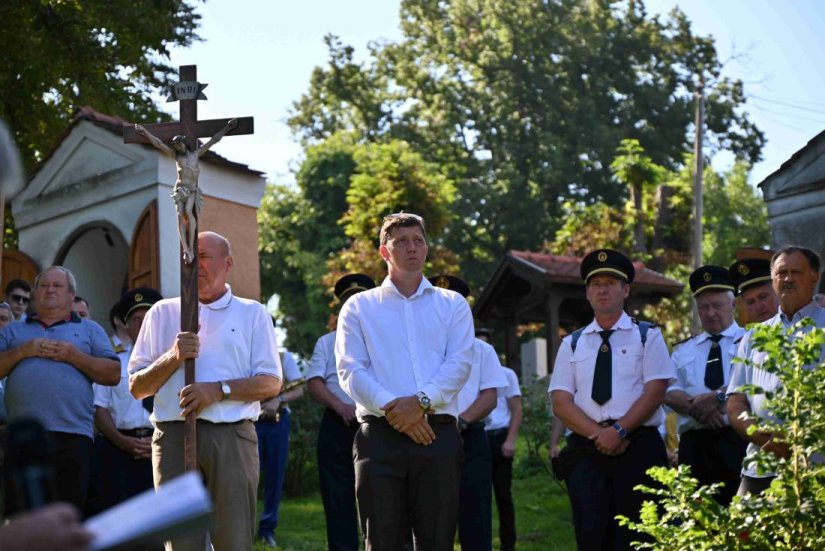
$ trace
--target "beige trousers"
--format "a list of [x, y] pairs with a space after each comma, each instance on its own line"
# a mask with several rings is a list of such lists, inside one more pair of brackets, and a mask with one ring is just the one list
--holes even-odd
[[[252, 549], [255, 531], [257, 492], [259, 477], [259, 465], [257, 439], [254, 423], [247, 420], [239, 423], [214, 424], [204, 421], [197, 422], [197, 464], [213, 504], [213, 523], [209, 534], [214, 551], [243, 551]], [[166, 422], [158, 423], [153, 436], [152, 461], [155, 487], [184, 473], [184, 422]], [[166, 542], [166, 551], [204, 551], [207, 545], [205, 533]]]

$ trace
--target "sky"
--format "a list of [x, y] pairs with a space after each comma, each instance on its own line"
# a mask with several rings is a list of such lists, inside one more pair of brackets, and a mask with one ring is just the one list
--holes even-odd
[[[366, 59], [370, 41], [399, 39], [398, 0], [210, 0], [200, 4], [202, 41], [186, 49], [172, 49], [172, 65], [197, 64], [199, 81], [210, 85], [205, 91], [208, 101], [199, 102], [199, 119], [245, 116], [255, 116], [255, 135], [229, 137], [213, 148], [223, 156], [266, 173], [269, 181], [283, 183], [294, 181], [292, 171], [300, 164], [301, 150], [285, 123], [293, 103], [308, 89], [312, 69], [327, 64], [327, 51], [322, 38], [331, 32], [356, 49], [356, 58]], [[725, 75], [743, 80], [748, 98], [746, 109], [767, 138], [763, 161], [754, 166], [750, 179], [755, 185], [775, 170], [796, 151], [825, 128], [825, 16], [825, 2], [815, 0], [649, 0], [645, 3], [650, 14], [666, 14], [677, 5], [691, 19], [694, 34], [715, 37], [720, 60], [726, 60]], [[713, 161], [716, 169], [725, 169], [732, 159], [720, 155]], [[177, 117], [177, 104], [169, 104], [163, 108]]]

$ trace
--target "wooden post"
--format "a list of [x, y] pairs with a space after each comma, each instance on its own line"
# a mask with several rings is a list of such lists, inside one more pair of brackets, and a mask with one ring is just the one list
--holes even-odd
[[[206, 99], [202, 92], [206, 85], [197, 82], [197, 69], [195, 65], [180, 66], [180, 82], [174, 85], [168, 101], [180, 101], [180, 121], [176, 123], [148, 124], [143, 127], [161, 141], [170, 141], [175, 135], [184, 135], [187, 147], [192, 151], [198, 151], [198, 138], [215, 135], [229, 123], [230, 119], [198, 121], [197, 112], [197, 101]], [[197, 213], [194, 211], [189, 223], [195, 226], [195, 238], [192, 244], [193, 261], [191, 263], [181, 262], [181, 331], [197, 333], [199, 328], [198, 315], [198, 268]], [[197, 432], [196, 417], [194, 413], [186, 415], [185, 424], [184, 461], [186, 471], [197, 470]], [[229, 135], [253, 134], [254, 124], [252, 117], [237, 118], [237, 126], [225, 134]], [[137, 133], [133, 124], [123, 126], [124, 142], [129, 143], [141, 143], [150, 144], [151, 141]], [[195, 383], [195, 359], [184, 361], [185, 386]]]

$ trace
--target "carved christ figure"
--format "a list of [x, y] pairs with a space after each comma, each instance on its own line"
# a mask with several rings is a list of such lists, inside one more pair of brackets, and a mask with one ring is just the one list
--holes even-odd
[[199, 158], [224, 136], [239, 124], [236, 118], [229, 120], [225, 127], [217, 133], [207, 142], [194, 151], [190, 150], [187, 145], [185, 136], [178, 135], [173, 138], [171, 148], [139, 124], [135, 124], [135, 131], [146, 139], [155, 147], [165, 154], [175, 159], [177, 167], [177, 179], [171, 195], [176, 207], [178, 222], [178, 229], [180, 241], [183, 248], [183, 259], [186, 264], [190, 264], [194, 259], [194, 242], [197, 231], [196, 225], [193, 220], [193, 215], [196, 220], [200, 213], [203, 203], [203, 196], [198, 185], [199, 171]]

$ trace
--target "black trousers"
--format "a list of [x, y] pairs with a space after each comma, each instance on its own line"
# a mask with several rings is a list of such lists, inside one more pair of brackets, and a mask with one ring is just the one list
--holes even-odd
[[119, 448], [107, 438], [101, 435], [102, 444], [100, 480], [101, 502], [104, 511], [146, 490], [154, 488], [151, 458], [137, 459]]
[[747, 443], [735, 433], [731, 427], [727, 426], [719, 430], [704, 429], [688, 431], [680, 435], [679, 452], [679, 464], [690, 465], [693, 476], [703, 485], [719, 482], [725, 483], [716, 498], [721, 505], [728, 505], [736, 494], [740, 483], [742, 462], [746, 452]]
[[354, 442], [356, 489], [360, 524], [366, 540], [366, 551], [398, 551], [404, 549], [405, 537], [411, 525], [416, 550], [425, 551], [452, 550], [458, 520], [459, 488], [463, 455], [461, 437], [454, 418], [447, 416], [432, 416], [430, 423], [436, 435], [434, 442], [428, 446], [416, 444], [407, 436], [393, 429], [384, 418], [375, 418], [361, 424]]
[[645, 473], [651, 466], [666, 466], [667, 458], [664, 443], [655, 427], [641, 427], [629, 435], [631, 442], [626, 451], [618, 456], [608, 456], [595, 451], [594, 443], [575, 433], [567, 437], [568, 446], [580, 447], [585, 446], [593, 447], [593, 453], [584, 454], [574, 467], [567, 481], [568, 491], [572, 510], [578, 549], [585, 551], [630, 550], [630, 542], [644, 539], [641, 534], [629, 531], [626, 527], [620, 527], [615, 515], [622, 515], [638, 520], [641, 506], [644, 500], [653, 500], [653, 496], [634, 490], [634, 486], [641, 484], [653, 486], [653, 480]]
[[[64, 501], [70, 503], [82, 512], [84, 508], [89, 482], [93, 442], [91, 438], [79, 434], [49, 431], [49, 436], [53, 442], [55, 451], [52, 462], [54, 477], [54, 501]], [[9, 464], [5, 473], [7, 493], [6, 498], [6, 512], [8, 516], [21, 512], [24, 504], [20, 502], [20, 497], [16, 491], [15, 477], [15, 468]]]
[[348, 425], [331, 409], [327, 408], [324, 412], [319, 430], [317, 446], [317, 459], [319, 471], [319, 480], [326, 521], [328, 547], [329, 551], [357, 551], [359, 547], [358, 528], [355, 489], [355, 475], [353, 459], [353, 446], [355, 435], [359, 427], [358, 421], [354, 421]]
[[467, 427], [462, 433], [464, 456], [464, 464], [461, 476], [458, 532], [462, 551], [490, 551], [492, 547], [492, 464], [489, 444], [482, 423], [478, 422]]
[[492, 482], [498, 511], [499, 525], [499, 537], [502, 551], [507, 551], [515, 548], [516, 536], [514, 505], [512, 494], [512, 480], [513, 458], [503, 456], [501, 448], [507, 436], [508, 429], [498, 429], [487, 432], [492, 460]]

